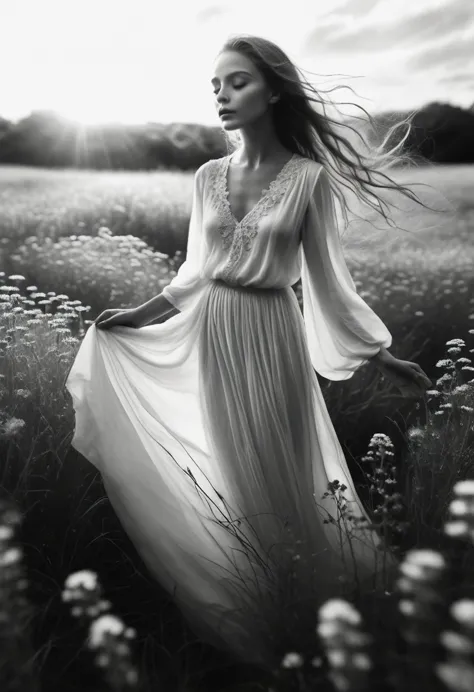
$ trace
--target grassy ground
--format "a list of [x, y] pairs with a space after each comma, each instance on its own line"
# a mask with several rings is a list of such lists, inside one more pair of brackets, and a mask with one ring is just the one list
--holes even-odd
[[[97, 472], [69, 446], [73, 428], [73, 410], [63, 384], [85, 328], [105, 307], [130, 307], [150, 299], [166, 285], [184, 257], [193, 176], [175, 173], [106, 173], [0, 168], [0, 353], [0, 487], [24, 515], [15, 540], [23, 558], [7, 569], [0, 603], [8, 616], [2, 635], [11, 647], [2, 668], [2, 690], [43, 688], [49, 691], [105, 689], [90, 652], [80, 651], [89, 623], [72, 616], [61, 595], [67, 576], [83, 568], [97, 573], [113, 611], [138, 633], [132, 643], [134, 660], [141, 673], [139, 690], [229, 690], [239, 682], [266, 678], [197, 641], [170, 599], [150, 577], [109, 506]], [[449, 554], [460, 577], [445, 599], [469, 595], [472, 579], [464, 548], [457, 550], [442, 530], [456, 481], [473, 477], [473, 396], [471, 356], [474, 344], [473, 262], [474, 204], [470, 193], [474, 179], [473, 167], [449, 166], [396, 174], [437, 186], [453, 206], [449, 214], [419, 213], [405, 205], [394, 219], [410, 233], [383, 229], [377, 232], [356, 224], [344, 239], [349, 267], [360, 292], [392, 331], [394, 356], [418, 362], [436, 385], [424, 402], [402, 401], [369, 365], [345, 383], [321, 381], [331, 417], [363, 497], [372, 502], [367, 473], [375, 464], [366, 456], [375, 433], [387, 435], [393, 444], [400, 509], [394, 520], [408, 525], [395, 536], [404, 550], [425, 546]], [[373, 627], [386, 626], [391, 612], [390, 594], [387, 601], [361, 600], [356, 604]], [[31, 623], [31, 647], [36, 669], [28, 678], [28, 650], [14, 621]], [[12, 596], [22, 578], [20, 561], [27, 571], [30, 609]], [[278, 689], [302, 689], [289, 674]], [[9, 539], [0, 534], [0, 556], [6, 553]], [[294, 651], [310, 650], [309, 642], [294, 642]], [[111, 680], [112, 689], [126, 689]], [[26, 678], [10, 672], [16, 667]]]

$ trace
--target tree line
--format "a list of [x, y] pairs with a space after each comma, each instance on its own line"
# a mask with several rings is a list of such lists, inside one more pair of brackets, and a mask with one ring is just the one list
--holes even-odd
[[[50, 110], [37, 110], [15, 123], [0, 117], [0, 164], [108, 170], [154, 170], [159, 169], [194, 170], [211, 158], [218, 158], [228, 153], [221, 127], [191, 123], [149, 123], [131, 126], [113, 123], [97, 126], [83, 126]], [[474, 163], [474, 104], [466, 109], [446, 103], [433, 102], [414, 112], [394, 111], [372, 115], [378, 136], [383, 136], [391, 125], [409, 116], [412, 126], [410, 134], [404, 146], [406, 151], [416, 155], [417, 161], [428, 160], [439, 164]], [[405, 130], [396, 134], [401, 138]]]

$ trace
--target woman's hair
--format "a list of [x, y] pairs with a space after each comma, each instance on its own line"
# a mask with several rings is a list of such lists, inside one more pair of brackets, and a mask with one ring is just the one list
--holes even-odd
[[[381, 212], [386, 222], [390, 225], [390, 220], [385, 212], [386, 202], [369, 188], [378, 188], [402, 194], [424, 207], [426, 206], [411, 189], [396, 182], [382, 171], [390, 168], [416, 165], [418, 157], [403, 150], [412, 126], [410, 120], [417, 111], [389, 127], [381, 143], [372, 143], [349, 124], [332, 118], [327, 112], [327, 105], [334, 107], [334, 103], [329, 99], [324, 100], [321, 95], [302, 75], [301, 69], [297, 68], [282, 49], [267, 39], [246, 34], [230, 36], [218, 53], [235, 50], [249, 59], [262, 74], [270, 89], [281, 97], [273, 106], [274, 124], [278, 138], [284, 147], [293, 152], [314, 160], [324, 165], [329, 175], [332, 188], [341, 205], [344, 220], [348, 225], [348, 193], [344, 194], [335, 181], [339, 178], [346, 189], [354, 191], [356, 203], [362, 206], [364, 201], [377, 212]], [[238, 133], [228, 133], [222, 128], [228, 151], [235, 148], [241, 142]], [[361, 106], [351, 103], [366, 114], [377, 138], [377, 127], [371, 115]], [[403, 126], [407, 127], [405, 135], [399, 138], [396, 133]], [[391, 147], [384, 151], [390, 141]], [[345, 128], [348, 132], [343, 134]]]

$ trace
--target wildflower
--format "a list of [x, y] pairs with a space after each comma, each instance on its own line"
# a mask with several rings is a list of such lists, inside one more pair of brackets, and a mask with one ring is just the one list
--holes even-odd
[[93, 590], [97, 588], [97, 574], [88, 570], [83, 570], [72, 574], [68, 576], [65, 581], [65, 585], [67, 589], [74, 589], [83, 588], [87, 590]]
[[32, 394], [30, 390], [26, 389], [20, 389], [22, 388], [14, 390], [14, 394], [17, 396], [25, 399], [30, 397]]
[[12, 417], [3, 424], [3, 430], [1, 431], [6, 438], [11, 438], [19, 434], [26, 424], [24, 420], [13, 417]]
[[444, 530], [446, 534], [452, 537], [459, 537], [467, 535], [469, 531], [469, 526], [467, 522], [463, 521], [453, 521], [445, 523]]
[[458, 394], [469, 393], [471, 388], [466, 384], [461, 384], [463, 385], [458, 385], [453, 391], [452, 393], [454, 394]]
[[455, 484], [453, 488], [454, 493], [457, 495], [470, 496], [474, 496], [474, 480], [466, 480], [460, 481]]
[[416, 611], [416, 607], [415, 603], [411, 600], [407, 599], [401, 599], [398, 604], [398, 605], [400, 612], [407, 616], [413, 615], [412, 614]]
[[461, 625], [474, 629], [474, 601], [470, 599], [462, 599], [452, 604], [450, 611], [453, 618]]
[[412, 427], [412, 428], [408, 430], [408, 435], [410, 439], [417, 439], [415, 440], [421, 439], [424, 437], [424, 433], [423, 429], [415, 427]]
[[474, 667], [467, 662], [459, 661], [453, 662], [438, 663], [435, 667], [437, 675], [451, 692], [471, 692], [474, 688]]
[[443, 631], [440, 637], [440, 640], [444, 647], [454, 654], [465, 654], [469, 655], [474, 654], [474, 643], [464, 636], [456, 632], [450, 631]]
[[0, 525], [0, 541], [6, 541], [12, 539], [14, 534], [13, 533], [13, 529], [9, 526]]
[[424, 567], [429, 567], [437, 569], [443, 569], [446, 565], [444, 557], [439, 553], [435, 551], [427, 549], [421, 550], [412, 550], [407, 553], [407, 557], [413, 564], [417, 564]]
[[372, 639], [368, 634], [361, 629], [362, 619], [360, 614], [353, 605], [342, 599], [329, 599], [319, 610], [319, 620], [317, 631], [325, 651], [327, 659], [331, 669], [329, 676], [335, 687], [339, 690], [349, 689], [349, 685], [360, 690], [367, 685], [367, 673], [372, 667], [372, 662], [368, 652], [368, 647]]
[[0, 567], [4, 567], [16, 564], [16, 563], [20, 562], [22, 555], [21, 550], [17, 548], [11, 548], [0, 554]]
[[287, 668], [297, 668], [302, 666], [304, 660], [302, 656], [298, 653], [294, 652], [289, 653], [285, 654], [280, 667]]
[[118, 618], [110, 614], [106, 614], [97, 619], [91, 624], [90, 631], [89, 646], [92, 648], [97, 648], [104, 645], [105, 637], [109, 634], [115, 636], [123, 634], [125, 629], [123, 622]]
[[461, 499], [456, 499], [451, 502], [449, 507], [449, 511], [456, 516], [461, 516], [467, 514], [469, 510], [469, 504], [465, 500]]
[[442, 359], [437, 362], [435, 367], [441, 368], [444, 367], [450, 367], [454, 365], [453, 361], [450, 359]]
[[319, 611], [320, 618], [323, 620], [328, 620], [339, 619], [351, 624], [356, 625], [361, 623], [361, 617], [354, 607], [346, 601], [342, 599], [330, 599], [323, 604]]

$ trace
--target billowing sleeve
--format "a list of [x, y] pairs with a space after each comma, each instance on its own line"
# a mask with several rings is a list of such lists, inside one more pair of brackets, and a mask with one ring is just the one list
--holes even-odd
[[346, 380], [352, 377], [355, 371], [376, 354], [383, 345], [386, 349], [392, 345], [392, 336], [383, 322], [358, 293], [344, 258], [337, 225], [335, 203], [327, 172], [322, 166], [316, 173], [316, 179], [304, 218], [302, 232], [302, 255], [301, 276], [304, 320], [308, 346], [313, 366], [318, 373], [329, 380]]
[[202, 240], [203, 208], [204, 204], [203, 194], [204, 165], [195, 172], [193, 191], [193, 199], [188, 234], [186, 258], [171, 281], [162, 291], [162, 295], [176, 308], [181, 312], [192, 307], [200, 297], [208, 280], [201, 276], [202, 258], [204, 249]]

